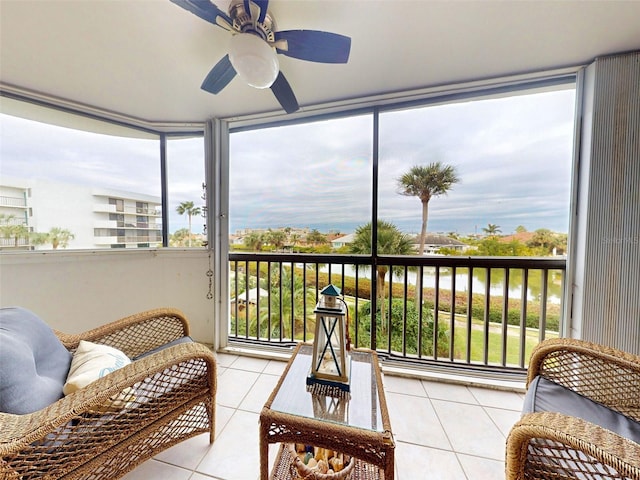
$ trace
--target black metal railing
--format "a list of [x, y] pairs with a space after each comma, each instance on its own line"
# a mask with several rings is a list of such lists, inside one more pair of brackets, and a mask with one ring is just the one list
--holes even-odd
[[557, 336], [562, 318], [566, 262], [564, 258], [424, 256], [379, 256], [255, 253], [230, 253], [230, 341], [285, 346], [313, 339], [315, 324], [314, 309], [320, 290], [330, 283], [341, 289], [348, 307], [348, 321], [351, 340], [356, 347], [372, 348], [387, 358], [408, 362], [507, 372], [520, 372], [526, 367], [531, 350], [537, 343], [548, 336]]

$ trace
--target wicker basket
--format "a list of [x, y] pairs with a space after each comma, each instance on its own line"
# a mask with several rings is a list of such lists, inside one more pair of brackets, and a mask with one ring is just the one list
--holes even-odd
[[316, 470], [309, 468], [298, 456], [296, 451], [295, 444], [288, 444], [288, 453], [292, 458], [292, 465], [297, 472], [297, 478], [303, 480], [348, 480], [355, 465], [355, 459], [352, 457], [344, 457], [348, 460], [341, 471], [332, 473], [322, 473]]

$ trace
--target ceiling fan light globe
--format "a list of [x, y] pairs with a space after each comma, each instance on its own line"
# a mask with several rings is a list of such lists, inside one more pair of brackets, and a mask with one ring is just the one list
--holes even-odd
[[279, 72], [279, 64], [276, 51], [263, 40], [254, 34], [246, 33], [240, 33], [231, 38], [229, 53], [229, 58], [231, 63], [239, 76], [249, 85], [256, 88], [269, 88], [275, 80]]

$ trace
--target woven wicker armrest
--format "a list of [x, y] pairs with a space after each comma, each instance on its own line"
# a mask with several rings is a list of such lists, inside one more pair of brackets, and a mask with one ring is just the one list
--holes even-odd
[[[513, 427], [507, 439], [506, 460], [506, 480], [530, 478], [550, 478], [559, 479], [588, 478], [619, 479], [628, 478], [636, 480], [640, 478], [640, 445], [603, 428], [578, 418], [556, 413], [545, 412], [525, 414]], [[594, 476], [581, 477], [584, 472], [591, 472]]]
[[531, 356], [528, 373], [527, 386], [538, 375], [542, 376], [636, 420], [640, 422], [640, 357], [623, 351], [575, 339], [549, 339], [538, 344]]
[[166, 344], [181, 337], [189, 335], [189, 324], [184, 314], [180, 310], [169, 308], [161, 308], [138, 313], [79, 334], [67, 334], [56, 330], [56, 335], [69, 350], [74, 351], [80, 340], [109, 345], [123, 351], [129, 358], [134, 358], [144, 353]]
[[[195, 434], [208, 432], [212, 442], [214, 430], [214, 407], [216, 388], [216, 362], [213, 353], [206, 347], [197, 343], [184, 343], [170, 347], [131, 363], [101, 378], [44, 409], [27, 415], [0, 414], [0, 478], [39, 478], [38, 471], [55, 478], [74, 472], [69, 478], [79, 478], [100, 468], [101, 455], [111, 456], [124, 449], [123, 458], [130, 463], [133, 450], [126, 451], [129, 442], [141, 443], [142, 434], [151, 437], [158, 435], [161, 440], [150, 440], [136, 458], [136, 464], [154, 454], [154, 449], [162, 449]], [[119, 402], [116, 407], [104, 409], [112, 399], [121, 395], [127, 393], [125, 402]], [[126, 471], [136, 465], [131, 463], [117, 469]], [[115, 478], [114, 473], [108, 473], [105, 478]]]

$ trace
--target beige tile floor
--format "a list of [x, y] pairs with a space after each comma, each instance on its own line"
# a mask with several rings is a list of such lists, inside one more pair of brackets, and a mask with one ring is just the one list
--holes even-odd
[[[523, 400], [523, 394], [385, 375], [384, 384], [391, 422], [396, 444], [396, 479], [401, 480], [429, 479], [440, 480], [490, 480], [504, 478], [504, 448], [506, 436], [512, 424], [518, 419]], [[143, 464], [125, 476], [125, 480], [251, 480], [259, 478], [258, 418], [260, 410], [274, 387], [285, 366], [284, 362], [223, 354], [218, 354], [218, 381], [216, 419], [216, 441], [210, 446], [206, 435], [198, 436], [171, 448]], [[275, 458], [277, 445], [271, 445], [270, 460]]]

